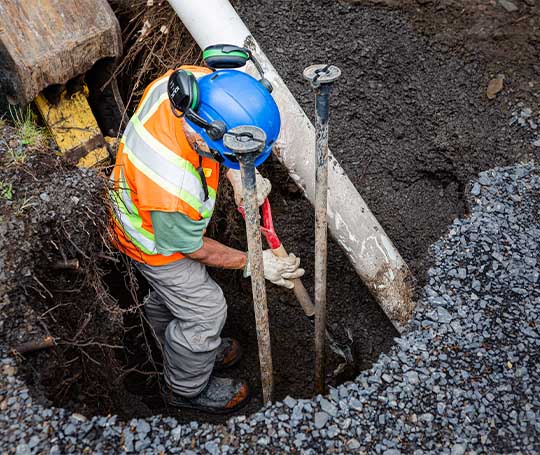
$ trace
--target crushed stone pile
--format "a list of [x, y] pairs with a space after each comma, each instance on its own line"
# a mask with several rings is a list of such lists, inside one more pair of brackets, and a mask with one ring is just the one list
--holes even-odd
[[233, 418], [225, 425], [191, 423], [179, 425], [174, 418], [153, 417], [122, 422], [115, 416], [97, 416], [89, 418], [35, 401], [22, 379], [17, 376], [17, 365], [2, 346], [0, 353], [0, 446], [5, 452], [20, 455], [46, 452], [52, 454], [81, 453], [85, 450], [95, 453], [143, 452], [150, 453], [266, 453], [299, 452], [307, 454], [324, 453], [375, 453], [384, 455], [438, 453], [457, 455], [467, 453], [537, 453], [540, 449], [540, 261], [538, 245], [540, 237], [540, 168], [533, 165], [520, 165], [483, 172], [472, 186], [469, 197], [471, 212], [467, 218], [454, 221], [447, 236], [432, 247], [434, 262], [413, 320], [394, 348], [355, 380], [312, 400], [288, 398], [265, 408], [251, 416]]

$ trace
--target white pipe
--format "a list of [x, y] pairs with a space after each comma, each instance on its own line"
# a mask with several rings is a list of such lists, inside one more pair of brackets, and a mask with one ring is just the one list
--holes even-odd
[[[410, 317], [413, 307], [411, 292], [411, 276], [408, 267], [336, 159], [330, 153], [329, 173], [328, 221], [331, 234], [344, 251], [359, 275], [390, 319], [399, 330]], [[214, 44], [232, 44], [250, 48], [263, 67], [266, 77], [274, 87], [273, 95], [280, 109], [282, 120], [282, 130], [273, 152], [286, 167], [291, 175], [313, 205], [315, 194], [315, 135], [313, 126], [279, 75], [258, 45], [228, 0], [168, 0], [201, 49]], [[251, 64], [247, 71], [255, 75], [256, 71]]]

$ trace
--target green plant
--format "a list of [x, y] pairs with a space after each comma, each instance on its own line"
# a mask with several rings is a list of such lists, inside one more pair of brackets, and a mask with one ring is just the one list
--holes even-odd
[[46, 139], [46, 133], [45, 129], [38, 126], [36, 122], [36, 117], [30, 106], [23, 108], [10, 106], [10, 111], [17, 134], [21, 141], [21, 144], [25, 147], [38, 147], [44, 144]]
[[15, 215], [17, 216], [21, 216], [26, 209], [30, 207], [34, 206], [37, 204], [29, 202], [33, 199], [33, 195], [29, 197], [25, 197], [21, 203], [17, 208], [15, 211]]
[[12, 147], [8, 146], [7, 149], [7, 153], [9, 158], [8, 163], [8, 167], [9, 165], [18, 164], [24, 164], [25, 161], [27, 156], [27, 153], [25, 149], [22, 145], [16, 147]]
[[11, 201], [13, 198], [13, 187], [11, 183], [7, 183], [0, 181], [0, 197], [7, 200]]

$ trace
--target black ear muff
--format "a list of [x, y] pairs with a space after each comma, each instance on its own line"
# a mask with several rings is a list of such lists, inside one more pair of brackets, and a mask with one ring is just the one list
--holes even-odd
[[209, 46], [203, 50], [203, 60], [207, 66], [213, 69], [231, 69], [243, 67], [248, 62], [246, 61], [251, 60], [262, 78], [259, 81], [270, 93], [274, 90], [271, 84], [264, 76], [264, 72], [257, 59], [253, 56], [252, 52], [248, 49], [232, 45], [222, 44]]
[[203, 50], [203, 60], [207, 66], [213, 69], [230, 69], [243, 67], [250, 58], [250, 53], [245, 49], [238, 46], [223, 44], [209, 46]]
[[173, 72], [169, 78], [167, 89], [172, 109], [176, 116], [181, 117], [187, 113], [190, 109], [196, 111], [200, 104], [199, 90], [197, 81], [195, 77], [191, 72], [183, 70], [177, 70]]

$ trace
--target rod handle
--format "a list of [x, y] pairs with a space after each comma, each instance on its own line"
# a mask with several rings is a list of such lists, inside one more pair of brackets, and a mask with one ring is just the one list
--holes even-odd
[[[313, 317], [315, 313], [315, 308], [308, 293], [303, 284], [300, 278], [292, 280], [294, 286], [293, 291], [305, 314], [309, 317]], [[282, 244], [278, 248], [272, 249], [273, 254], [278, 257], [286, 257], [289, 255]]]

